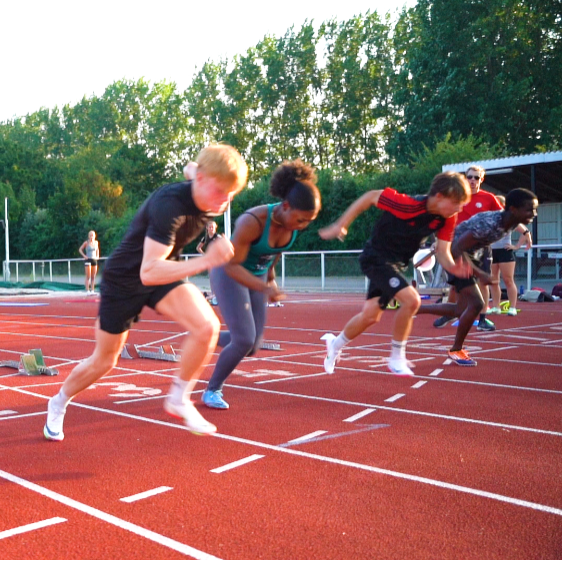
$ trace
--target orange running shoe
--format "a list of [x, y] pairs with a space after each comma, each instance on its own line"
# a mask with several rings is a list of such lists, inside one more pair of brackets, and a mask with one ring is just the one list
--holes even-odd
[[464, 348], [460, 350], [454, 351], [448, 351], [448, 357], [455, 362], [458, 366], [476, 366], [477, 362], [471, 358], [468, 353]]

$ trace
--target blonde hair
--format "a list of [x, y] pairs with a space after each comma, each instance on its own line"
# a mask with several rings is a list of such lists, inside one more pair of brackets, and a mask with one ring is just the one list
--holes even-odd
[[228, 192], [238, 192], [244, 187], [247, 181], [248, 173], [248, 168], [238, 151], [229, 145], [223, 144], [215, 144], [204, 148], [199, 154], [197, 158], [198, 171], [206, 175], [229, 182], [233, 186]]
[[485, 170], [483, 167], [476, 165], [472, 165], [466, 170], [465, 174], [466, 174], [471, 170], [477, 171], [482, 180], [485, 175]]
[[449, 198], [457, 202], [462, 203], [470, 201], [472, 195], [470, 187], [467, 180], [464, 175], [454, 172], [449, 171], [436, 175], [433, 179], [430, 189], [429, 194], [431, 196], [441, 193], [445, 197]]

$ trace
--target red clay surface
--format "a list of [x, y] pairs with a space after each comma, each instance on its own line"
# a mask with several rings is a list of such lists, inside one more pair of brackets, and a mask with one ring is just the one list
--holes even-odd
[[[562, 303], [521, 303], [518, 317], [493, 316], [498, 329], [493, 334], [472, 330], [466, 343], [479, 366], [465, 369], [445, 361], [456, 328], [434, 329], [432, 315], [417, 317], [407, 354], [416, 365], [414, 378], [393, 377], [385, 368], [394, 311], [385, 312], [381, 323], [346, 347], [334, 375], [323, 373], [324, 346], [319, 338], [327, 331], [337, 333], [362, 304], [362, 295], [292, 295], [283, 308], [269, 308], [266, 341], [281, 344], [281, 351], [264, 351], [242, 362], [223, 389], [231, 410], [219, 411], [197, 406], [220, 429], [216, 437], [196, 437], [163, 411], [162, 403], [174, 373], [175, 364], [147, 359], [120, 360], [117, 369], [72, 401], [65, 419], [65, 440], [61, 443], [47, 442], [42, 436], [47, 399], [56, 393], [75, 364], [92, 352], [97, 304], [90, 298], [0, 299], [0, 303], [48, 302], [47, 307], [0, 306], [0, 360], [16, 360], [31, 348], [42, 348], [48, 366], [59, 368], [58, 377], [26, 377], [0, 368], [0, 558], [5, 559], [187, 559], [211, 557], [237, 559], [560, 559], [562, 548]], [[180, 346], [179, 327], [148, 310], [130, 333], [129, 343]], [[162, 491], [127, 503], [121, 499], [165, 487]], [[213, 369], [210, 364], [196, 390], [199, 397]]]

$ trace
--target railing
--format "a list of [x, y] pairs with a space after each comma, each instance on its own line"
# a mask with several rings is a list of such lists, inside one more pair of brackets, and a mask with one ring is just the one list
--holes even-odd
[[[367, 282], [359, 267], [358, 258], [359, 250], [341, 251], [284, 252], [276, 268], [277, 279], [281, 287], [290, 290], [305, 291], [365, 292]], [[5, 261], [3, 265], [4, 281], [27, 283], [37, 281], [82, 284], [84, 280], [84, 261], [78, 258], [50, 260], [9, 260], [9, 270]], [[518, 285], [524, 285], [528, 289], [536, 285], [549, 289], [554, 285], [561, 282], [562, 274], [562, 245], [541, 244], [533, 247], [531, 251], [519, 250], [515, 253], [518, 258], [515, 275]], [[206, 289], [209, 285], [208, 274], [202, 274], [190, 278], [198, 286]], [[99, 260], [98, 283], [103, 275], [103, 265], [106, 257]], [[198, 254], [182, 254], [182, 259], [188, 259], [198, 256]], [[413, 274], [410, 265], [409, 277]]]

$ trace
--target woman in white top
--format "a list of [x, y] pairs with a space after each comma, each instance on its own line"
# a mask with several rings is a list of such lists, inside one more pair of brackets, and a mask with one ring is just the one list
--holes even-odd
[[80, 254], [85, 258], [85, 289], [88, 294], [94, 294], [95, 284], [95, 278], [97, 273], [99, 256], [99, 244], [94, 231], [90, 231], [88, 234], [88, 239], [83, 243], [79, 249]]
[[[494, 284], [490, 285], [490, 292], [492, 299], [492, 308], [488, 310], [488, 314], [501, 314], [500, 302], [501, 298], [500, 278], [500, 274], [504, 281], [509, 302], [509, 308], [507, 314], [510, 316], [516, 316], [517, 288], [514, 277], [516, 262], [515, 251], [524, 244], [528, 250], [531, 246], [529, 234], [529, 230], [523, 225], [519, 225], [515, 230], [520, 232], [521, 235], [516, 245], [512, 245], [511, 236], [511, 232], [507, 233], [503, 238], [491, 245], [493, 259], [491, 271], [492, 277]], [[505, 207], [505, 197], [498, 195], [496, 197]]]

